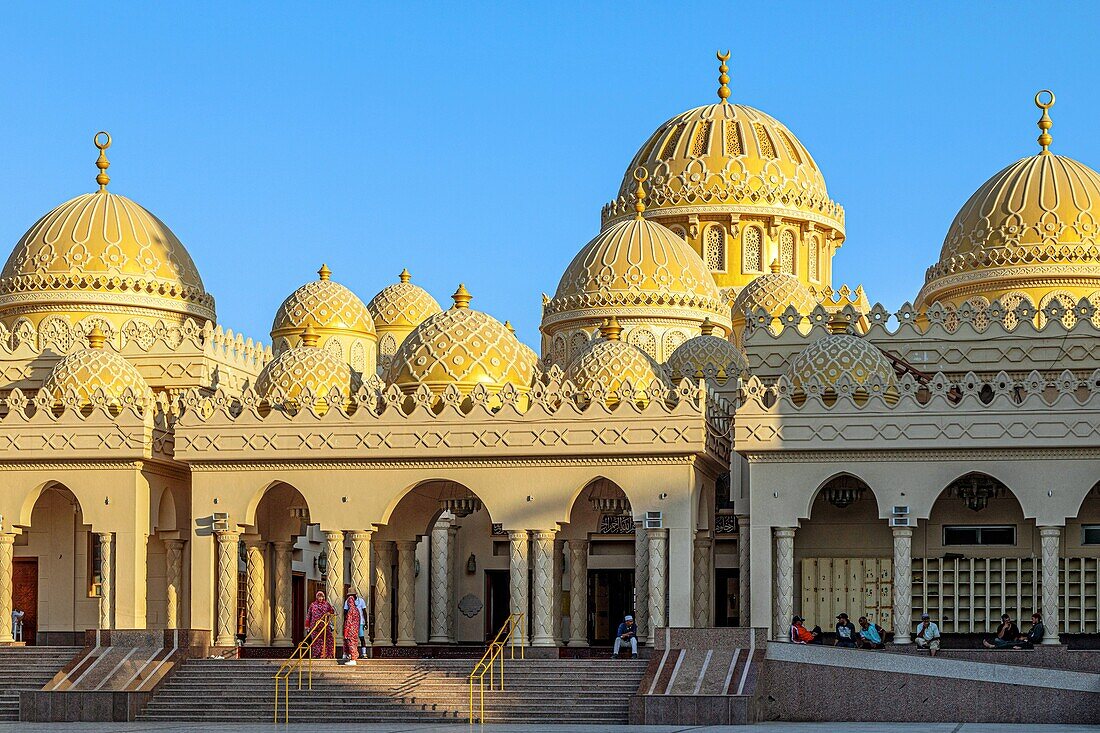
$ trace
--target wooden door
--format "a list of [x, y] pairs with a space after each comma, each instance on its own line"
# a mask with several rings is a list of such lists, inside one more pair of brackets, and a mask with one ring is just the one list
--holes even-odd
[[[15, 558], [13, 572], [13, 610], [19, 610], [24, 611], [23, 626], [23, 640], [29, 645], [35, 644], [37, 629], [38, 591], [38, 558]], [[12, 623], [10, 619], [0, 619], [4, 623]]]
[[306, 600], [306, 579], [304, 574], [296, 572], [292, 574], [292, 602], [291, 625], [292, 639], [295, 646], [300, 643], [304, 636]]

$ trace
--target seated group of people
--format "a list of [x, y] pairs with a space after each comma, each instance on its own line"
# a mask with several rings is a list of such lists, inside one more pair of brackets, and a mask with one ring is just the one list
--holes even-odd
[[[885, 631], [866, 617], [858, 618], [859, 629], [850, 621], [847, 612], [842, 612], [836, 618], [837, 623], [835, 628], [836, 638], [834, 645], [841, 647], [875, 649], [885, 649]], [[801, 644], [824, 644], [822, 629], [817, 625], [811, 630], [805, 627], [803, 618], [796, 615], [792, 620], [790, 631], [790, 642]]]
[[1008, 613], [1003, 614], [996, 634], [993, 638], [983, 641], [983, 645], [987, 648], [996, 649], [1006, 649], [1010, 648], [1021, 649], [1031, 648], [1041, 644], [1045, 633], [1045, 627], [1041, 619], [1041, 615], [1036, 612], [1031, 615], [1031, 627], [1027, 633], [1023, 634]]

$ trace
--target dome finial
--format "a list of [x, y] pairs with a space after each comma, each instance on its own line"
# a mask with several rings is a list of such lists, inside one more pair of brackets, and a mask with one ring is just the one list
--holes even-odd
[[112, 140], [110, 134], [105, 131], [98, 131], [94, 137], [94, 144], [100, 150], [96, 165], [100, 172], [96, 177], [96, 182], [100, 185], [99, 192], [105, 192], [110, 179], [106, 171], [110, 164], [106, 156], [105, 152], [111, 145]]
[[461, 282], [458, 288], [452, 296], [455, 308], [468, 308], [472, 298], [471, 294], [467, 290]]
[[511, 323], [509, 319], [504, 322], [504, 326], [514, 337], [515, 333], [515, 328]]
[[700, 327], [701, 335], [708, 336], [713, 336], [716, 326], [707, 316], [702, 323]]
[[778, 273], [781, 271], [781, 267], [777, 257], [775, 258], [770, 265], [770, 273]]
[[[1037, 140], [1042, 148], [1041, 154], [1049, 154], [1049, 147], [1052, 141], [1052, 136], [1048, 133], [1053, 124], [1048, 112], [1049, 108], [1053, 106], [1055, 102], [1055, 96], [1053, 92], [1047, 88], [1036, 93], [1034, 100], [1037, 107], [1042, 109], [1042, 116], [1037, 123], [1041, 133]], [[1047, 101], [1042, 101], [1043, 95], [1049, 95]]]
[[602, 322], [600, 329], [600, 336], [611, 341], [618, 341], [620, 338], [621, 328], [617, 319], [614, 315]]
[[314, 330], [312, 323], [308, 323], [302, 333], [301, 338], [302, 345], [309, 347], [317, 347], [319, 339], [318, 333]]
[[727, 73], [729, 69], [726, 63], [731, 55], [728, 49], [724, 54], [720, 51], [716, 53], [716, 57], [720, 62], [719, 70], [720, 72], [719, 79], [720, 85], [717, 94], [723, 104], [727, 104], [730, 96], [731, 92], [728, 86], [730, 79]]
[[330, 280], [331, 276], [331, 270], [323, 263], [317, 273], [321, 281], [326, 281]]
[[103, 349], [106, 341], [106, 335], [96, 324], [88, 334], [89, 347], [93, 349]]
[[399, 276], [400, 283], [407, 283], [411, 281], [411, 276], [407, 268], [403, 268], [403, 269]]
[[833, 313], [828, 322], [827, 327], [828, 332], [833, 335], [843, 335], [848, 333], [849, 323], [843, 312], [838, 310]]
[[644, 186], [644, 182], [648, 177], [648, 172], [644, 167], [640, 166], [633, 171], [633, 177], [637, 184], [635, 195], [636, 201], [635, 205], [636, 215], [636, 219], [642, 219], [645, 209], [645, 205], [644, 200], [646, 196], [646, 192]]

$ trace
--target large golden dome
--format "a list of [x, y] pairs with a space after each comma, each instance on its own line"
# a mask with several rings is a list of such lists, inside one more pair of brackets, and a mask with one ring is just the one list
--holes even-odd
[[533, 382], [536, 364], [534, 354], [529, 348], [525, 349], [505, 326], [487, 314], [469, 308], [470, 295], [461, 284], [453, 297], [454, 305], [451, 309], [428, 317], [400, 345], [386, 373], [386, 381], [396, 384], [407, 393], [413, 393], [422, 383], [438, 394], [451, 384], [466, 394], [481, 384], [493, 394], [511, 383], [521, 392], [526, 392]]
[[1044, 101], [1045, 90], [1036, 95], [1036, 104], [1042, 107], [1040, 152], [1011, 164], [993, 176], [975, 192], [956, 215], [946, 235], [938, 262], [927, 270], [925, 284], [916, 302], [923, 305], [941, 301], [954, 306], [980, 297], [990, 301], [1009, 294], [1028, 297], [1033, 304], [1040, 305], [1049, 293], [1069, 294], [1074, 302], [1100, 290], [1100, 174], [1082, 163], [1049, 152], [1051, 120], [1047, 111], [1054, 102], [1053, 93]]
[[599, 386], [608, 393], [606, 400], [610, 404], [618, 401], [616, 394], [629, 381], [634, 399], [641, 402], [648, 400], [647, 391], [654, 382], [665, 383], [662, 367], [640, 349], [620, 340], [620, 326], [613, 316], [600, 327], [600, 338], [592, 341], [571, 363], [566, 373], [567, 377], [581, 390], [591, 390]]
[[257, 377], [255, 391], [259, 397], [267, 399], [279, 399], [285, 405], [294, 407], [298, 404], [303, 393], [308, 390], [320, 408], [328, 407], [325, 401], [334, 389], [346, 400], [357, 386], [353, 382], [353, 375], [348, 364], [318, 345], [318, 335], [311, 323], [301, 332], [299, 345], [286, 349], [268, 363]]
[[78, 321], [92, 314], [102, 315], [118, 328], [135, 317], [155, 322], [161, 320], [175, 324], [189, 317], [201, 322], [215, 320], [214, 299], [205, 292], [198, 270], [182, 243], [160, 219], [130, 199], [107, 191], [107, 162], [104, 152], [111, 142], [109, 136], [99, 132], [95, 141], [101, 152], [98, 163], [100, 190], [64, 202], [37, 221], [17, 243], [0, 274], [0, 319], [9, 327], [22, 316], [28, 318], [35, 327], [47, 316], [60, 315]]
[[677, 381], [683, 378], [694, 379], [705, 378], [723, 385], [729, 380], [747, 376], [749, 367], [746, 357], [733, 343], [726, 339], [715, 336], [713, 326], [708, 323], [704, 323], [701, 334], [680, 345], [671, 355], [666, 366], [673, 380]]
[[56, 403], [62, 403], [68, 394], [74, 394], [80, 407], [86, 407], [95, 403], [98, 391], [108, 407], [117, 407], [126, 401], [127, 389], [134, 403], [141, 404], [146, 400], [149, 390], [149, 386], [136, 367], [119, 354], [104, 348], [106, 337], [100, 329], [94, 327], [89, 336], [89, 347], [72, 353], [58, 361], [41, 388], [48, 394], [53, 396]]
[[864, 339], [846, 332], [849, 327], [842, 314], [837, 313], [829, 324], [829, 334], [811, 343], [792, 359], [789, 366], [788, 377], [795, 389], [804, 393], [816, 385], [826, 399], [835, 398], [837, 385], [845, 376], [850, 382], [858, 401], [865, 400], [871, 393], [882, 394], [888, 402], [896, 402], [898, 394], [896, 376], [893, 366], [880, 349]]
[[399, 282], [386, 286], [367, 304], [367, 308], [373, 318], [378, 335], [379, 368], [384, 371], [388, 366], [397, 349], [405, 338], [429, 316], [442, 312], [440, 305], [427, 291], [412, 283], [410, 273], [405, 268], [399, 276]]

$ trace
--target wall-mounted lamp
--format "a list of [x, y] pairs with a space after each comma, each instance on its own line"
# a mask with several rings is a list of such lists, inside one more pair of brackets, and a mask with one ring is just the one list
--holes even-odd
[[662, 492], [658, 495], [658, 499], [664, 501], [662, 500], [666, 500], [668, 496], [667, 492]]
[[1048, 493], [1048, 498], [1053, 496], [1053, 491], [1052, 489], [1048, 489], [1047, 495]]
[[468, 574], [475, 574], [477, 569], [476, 557], [472, 552], [467, 561], [466, 566], [466, 570]]
[[213, 504], [216, 505], [219, 503], [219, 499], [216, 497], [214, 497], [213, 500]]
[[104, 503], [105, 505], [109, 505], [109, 497], [105, 497]]
[[526, 501], [528, 502], [532, 502], [533, 500], [533, 496], [529, 495], [526, 497]]
[[779, 492], [778, 491], [774, 491], [773, 493], [773, 497], [776, 498], [780, 497], [779, 496]]
[[347, 503], [348, 499], [348, 497], [346, 496], [342, 496], [341, 498], [341, 502], [343, 503]]
[[327, 552], [323, 552], [314, 557], [314, 566], [317, 571], [322, 574], [327, 574], [328, 564]]

